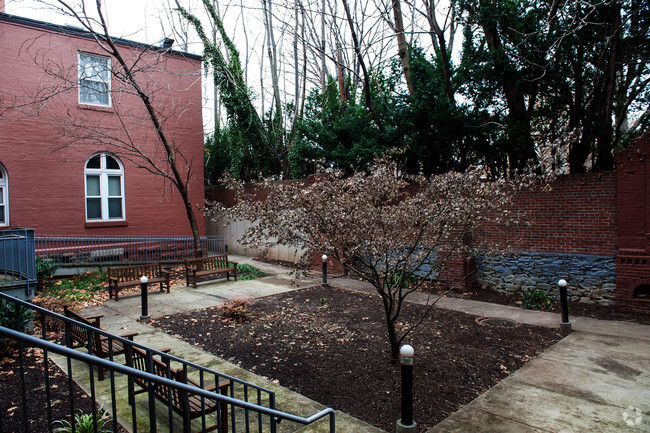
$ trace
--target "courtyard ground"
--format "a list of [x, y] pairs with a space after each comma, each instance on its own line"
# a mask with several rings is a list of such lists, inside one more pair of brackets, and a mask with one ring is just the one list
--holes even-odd
[[[501, 373], [505, 379], [429, 431], [436, 432], [524, 432], [561, 431], [645, 432], [650, 430], [650, 331], [650, 327], [622, 322], [597, 320], [590, 318], [572, 317], [575, 332], [515, 372]], [[277, 275], [250, 282], [226, 283], [222, 281], [201, 283], [198, 289], [174, 287], [171, 294], [156, 294], [150, 298], [150, 314], [156, 318], [222, 304], [224, 300], [243, 296], [266, 297], [279, 295], [293, 297], [297, 290], [320, 285], [317, 278], [297, 282], [283, 274], [287, 271], [271, 267], [265, 271]], [[187, 342], [138, 322], [140, 300], [135, 296], [85, 309], [84, 314], [104, 314], [103, 326], [116, 333], [137, 331], [141, 342], [157, 347], [171, 347], [174, 354], [217, 369], [226, 369], [252, 380], [264, 380], [200, 349], [201, 342]], [[496, 316], [512, 318], [521, 322], [558, 328], [560, 315], [546, 312], [532, 312], [513, 307], [455, 298], [442, 298], [437, 305], [457, 316], [456, 310], [476, 316]], [[283, 391], [281, 386], [269, 381], [268, 385], [279, 392], [279, 408], [302, 414], [310, 414], [322, 407], [311, 400], [299, 400], [297, 394]], [[364, 432], [379, 431], [366, 424], [356, 422], [342, 412], [337, 412], [337, 432]], [[333, 279], [331, 283], [354, 291], [373, 292], [361, 282]], [[313, 308], [336, 310], [330, 299], [321, 304], [321, 298], [308, 301]], [[435, 372], [436, 367], [416, 358], [416, 370], [430, 368]], [[422, 302], [424, 294], [418, 294], [411, 302]], [[376, 337], [383, 339], [384, 328], [378, 328]], [[386, 365], [385, 358], [374, 360], [376, 365]], [[473, 327], [476, 321], [458, 326]], [[333, 333], [346, 337], [342, 329]], [[329, 380], [327, 376], [320, 379], [321, 383]], [[242, 263], [247, 258], [236, 258]], [[338, 365], [346, 365], [343, 359]]]

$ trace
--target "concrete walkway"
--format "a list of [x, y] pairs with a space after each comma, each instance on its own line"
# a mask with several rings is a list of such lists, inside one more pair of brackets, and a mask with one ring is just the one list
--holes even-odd
[[[471, 433], [475, 432], [514, 433], [560, 432], [565, 433], [599, 432], [650, 432], [650, 326], [580, 317], [571, 317], [573, 333], [433, 428], [426, 433]], [[526, 310], [520, 308], [449, 297], [438, 299], [436, 306], [479, 316], [507, 318], [528, 324], [560, 328], [560, 314]], [[369, 284], [352, 280], [338, 281], [334, 279], [331, 284], [366, 293], [373, 293], [374, 289]], [[424, 293], [412, 293], [409, 301], [424, 304], [433, 300]], [[417, 423], [417, 407], [414, 415]]]
[[[574, 333], [560, 342], [426, 433], [454, 432], [559, 432], [650, 432], [650, 326], [582, 318], [572, 318]], [[137, 342], [157, 348], [169, 347], [174, 355], [273, 389], [278, 395], [278, 409], [307, 417], [321, 410], [323, 406], [211, 355], [186, 342], [163, 333], [137, 321], [140, 316], [140, 300], [138, 296], [126, 297], [84, 310], [84, 314], [103, 314], [102, 326], [113, 333], [138, 332]], [[253, 261], [247, 257], [230, 257], [240, 263], [250, 263], [271, 276], [251, 281], [223, 281], [199, 283], [199, 288], [173, 287], [170, 294], [151, 294], [149, 304], [149, 314], [154, 317], [216, 306], [233, 297], [263, 297], [320, 285], [320, 277], [306, 277], [295, 281], [287, 268]], [[559, 327], [559, 314], [524, 310], [517, 308], [455, 298], [440, 298], [436, 306], [479, 316], [503, 317], [534, 325]], [[337, 411], [337, 432], [381, 432], [375, 428]], [[329, 282], [332, 286], [374, 294], [374, 290], [368, 283], [342, 278], [331, 278]], [[428, 299], [426, 294], [416, 292], [409, 301], [424, 304]], [[297, 431], [299, 427], [281, 423], [281, 431]], [[326, 431], [323, 423], [303, 431]]]

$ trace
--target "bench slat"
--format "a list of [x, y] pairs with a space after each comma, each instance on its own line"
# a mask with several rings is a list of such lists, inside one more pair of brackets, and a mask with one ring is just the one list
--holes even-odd
[[160, 292], [166, 287], [168, 294], [170, 291], [170, 272], [162, 269], [162, 264], [158, 261], [157, 263], [145, 264], [114, 268], [108, 267], [107, 270], [109, 282], [109, 299], [115, 295], [115, 300], [119, 300], [119, 289], [126, 287], [133, 287], [139, 285], [141, 276], [147, 276], [150, 284], [160, 283]]
[[227, 253], [222, 255], [188, 259], [185, 260], [186, 285], [189, 286], [192, 282], [193, 288], [197, 288], [197, 281], [199, 277], [210, 275], [225, 274], [228, 281], [232, 272], [233, 275], [236, 282], [237, 278], [237, 271], [236, 269], [237, 263], [228, 261]]

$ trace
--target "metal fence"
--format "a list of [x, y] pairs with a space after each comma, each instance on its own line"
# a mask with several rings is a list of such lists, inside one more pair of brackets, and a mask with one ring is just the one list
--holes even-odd
[[[93, 266], [114, 264], [125, 262], [182, 261], [187, 258], [195, 257], [194, 239], [190, 237], [134, 237], [116, 236], [110, 237], [96, 236], [50, 235], [36, 235], [36, 256], [52, 261], [59, 266]], [[205, 236], [200, 238], [204, 255], [224, 254], [227, 250], [223, 236]]]
[[[325, 418], [329, 418], [329, 432], [335, 432], [335, 417], [333, 409], [327, 408], [309, 417], [299, 416], [277, 410], [274, 392], [270, 390], [212, 370], [140, 344], [1, 293], [0, 299], [14, 307], [10, 315], [0, 315], [8, 320], [0, 320], [0, 349], [10, 352], [4, 355], [19, 364], [3, 383], [4, 392], [0, 399], [0, 433], [51, 431], [53, 427], [65, 423], [79, 423], [74, 430], [79, 431], [83, 418], [96, 432], [102, 419], [107, 419], [106, 430], [114, 431], [181, 432], [215, 430], [219, 432], [265, 432], [278, 433], [294, 431]], [[123, 365], [118, 362], [130, 358], [116, 355], [118, 348], [125, 348], [127, 353], [133, 353], [137, 349], [145, 353], [147, 363], [145, 368], [132, 368], [136, 364]], [[166, 393], [180, 396], [187, 406], [191, 398], [194, 403], [193, 417], [171, 410], [179, 401], [165, 398]], [[109, 355], [106, 359], [94, 356], [92, 348], [91, 338], [101, 338], [107, 346]], [[71, 345], [73, 329], [82, 329], [87, 337], [86, 349], [73, 349]], [[33, 315], [35, 333], [41, 338], [21, 332], [25, 327], [26, 311]], [[218, 384], [224, 381], [230, 382], [226, 394], [219, 394], [219, 387], [213, 392], [210, 383]], [[146, 397], [138, 397], [134, 392], [134, 383], [144, 384]], [[166, 366], [162, 372], [151, 367], [154, 356]], [[88, 391], [89, 397], [79, 396], [72, 379]], [[67, 384], [54, 383], [54, 377], [61, 377], [60, 368], [66, 374]], [[173, 364], [175, 371], [182, 371], [186, 380], [178, 381], [171, 373]], [[99, 381], [98, 368], [108, 371], [107, 380]], [[222, 413], [209, 413], [208, 407], [221, 407]], [[193, 384], [187, 377], [195, 378]], [[156, 392], [165, 389], [165, 393]]]
[[28, 299], [33, 296], [36, 287], [37, 279], [35, 259], [35, 250], [34, 229], [15, 228], [0, 231], [0, 290], [4, 290], [22, 294], [24, 289], [24, 297]]

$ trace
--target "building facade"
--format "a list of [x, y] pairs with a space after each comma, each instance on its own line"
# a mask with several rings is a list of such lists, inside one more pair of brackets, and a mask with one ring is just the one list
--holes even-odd
[[[0, 228], [33, 227], [37, 235], [157, 236], [192, 236], [186, 208], [174, 184], [169, 158], [157, 129], [135, 88], [125, 76], [123, 66], [88, 33], [76, 28], [56, 25], [0, 13], [0, 128]], [[201, 57], [175, 51], [168, 44], [156, 48], [120, 39], [114, 39], [124, 61], [157, 114], [181, 176], [185, 180], [201, 236], [206, 232], [199, 208], [204, 204]]]

